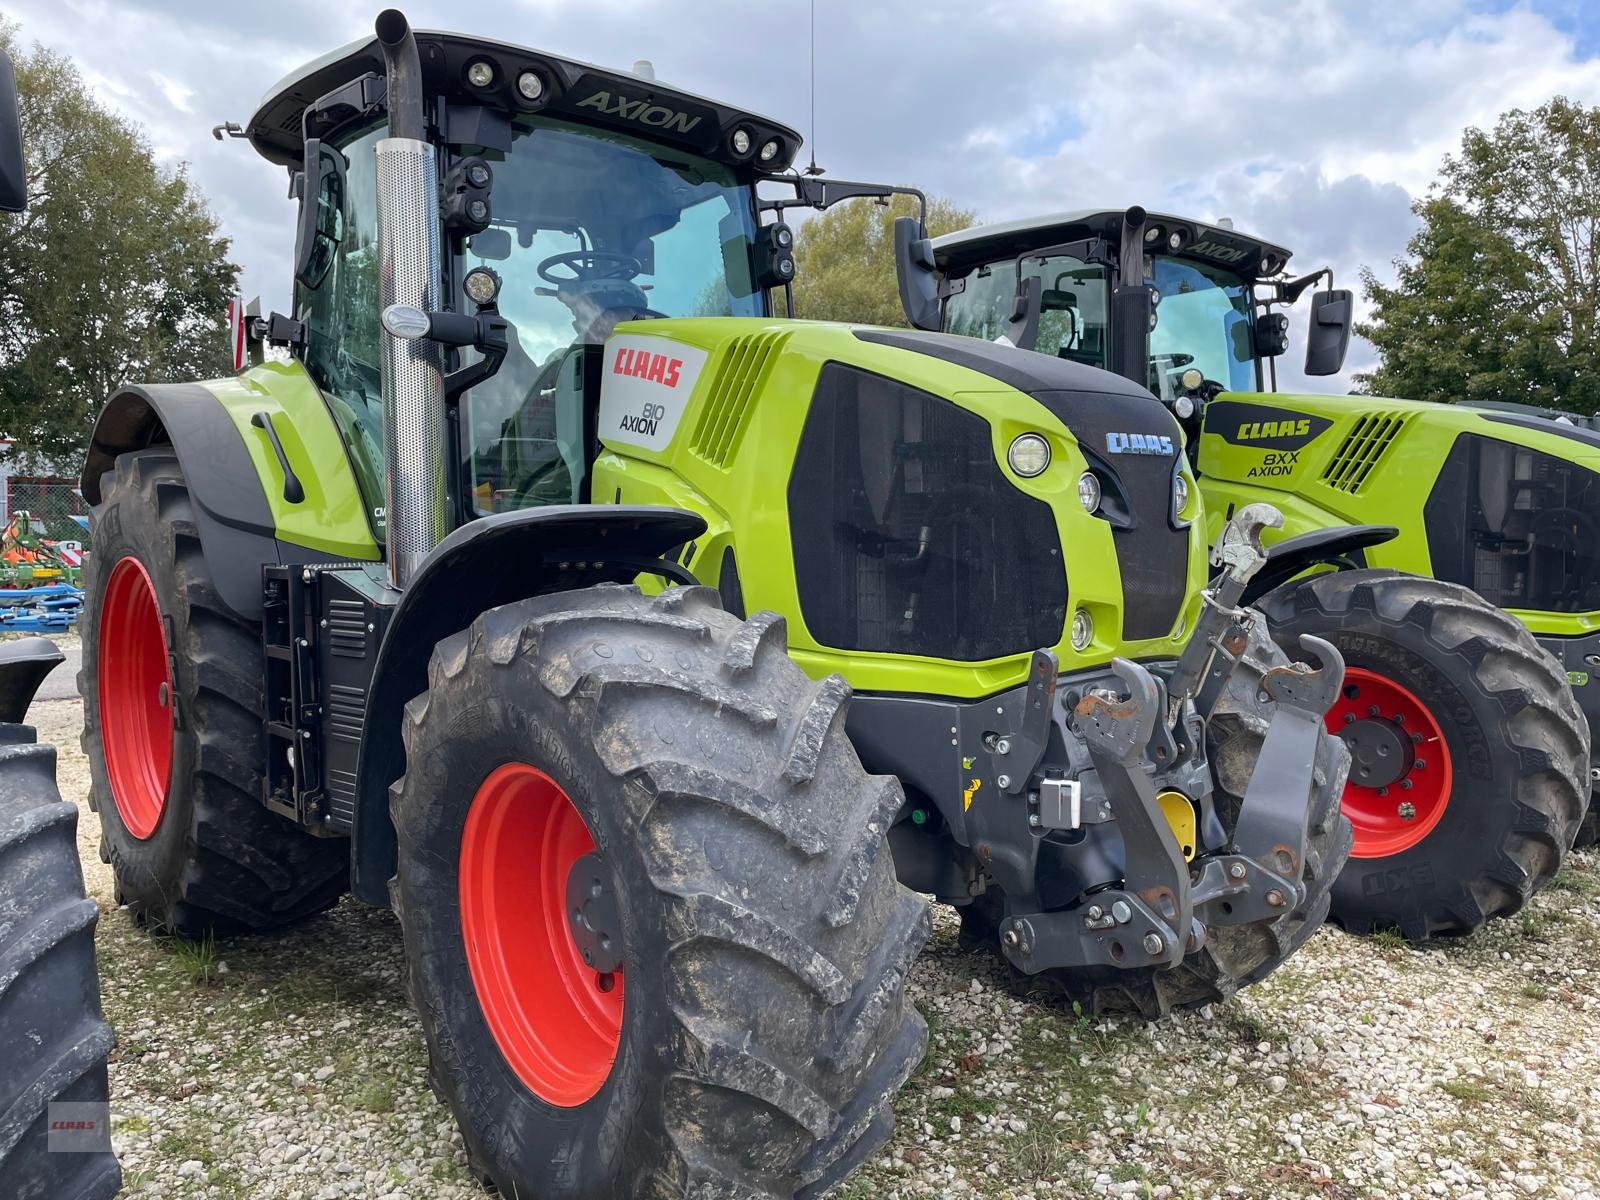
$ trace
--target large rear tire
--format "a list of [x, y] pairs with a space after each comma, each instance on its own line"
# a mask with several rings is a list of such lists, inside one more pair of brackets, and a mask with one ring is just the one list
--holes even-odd
[[891, 1099], [923, 1056], [927, 1028], [902, 994], [907, 973], [930, 931], [925, 903], [897, 884], [885, 836], [903, 799], [896, 780], [865, 775], [842, 727], [849, 690], [837, 677], [814, 683], [787, 657], [783, 619], [765, 612], [744, 623], [722, 611], [710, 589], [674, 589], [654, 598], [615, 585], [536, 598], [492, 610], [434, 650], [427, 690], [405, 712], [406, 774], [391, 792], [400, 856], [392, 894], [402, 923], [412, 991], [429, 1044], [433, 1083], [462, 1126], [472, 1166], [505, 1194], [565, 1200], [635, 1197], [817, 1197], [871, 1155], [892, 1131]]
[[[110, 1200], [121, 1188], [121, 1173], [109, 1146], [107, 1057], [114, 1038], [102, 1015], [94, 945], [98, 906], [86, 897], [76, 841], [78, 807], [61, 801], [55, 782], [55, 749], [34, 743], [34, 731], [27, 726], [0, 724], [0, 1065], [0, 1182], [5, 1196], [21, 1200]], [[101, 1105], [98, 1109], [57, 1110], [57, 1120], [100, 1122], [98, 1131], [68, 1134], [74, 1139], [103, 1138], [103, 1150], [51, 1150], [51, 1104]]]
[[85, 703], [83, 746], [91, 766], [90, 806], [101, 815], [101, 855], [115, 871], [117, 899], [154, 928], [191, 935], [246, 932], [277, 927], [332, 906], [348, 886], [348, 840], [314, 837], [263, 807], [265, 668], [260, 629], [226, 608], [212, 583], [183, 473], [170, 446], [122, 454], [101, 482], [102, 501], [92, 512], [80, 691]]
[[1584, 815], [1588, 799], [1589, 733], [1563, 672], [1521, 624], [1462, 586], [1385, 569], [1328, 573], [1282, 586], [1258, 602], [1280, 644], [1291, 645], [1305, 632], [1330, 640], [1346, 659], [1344, 698], [1329, 712], [1329, 725], [1352, 745], [1353, 764], [1343, 804], [1357, 832], [1351, 859], [1334, 886], [1331, 919], [1355, 934], [1396, 927], [1412, 943], [1470, 933], [1490, 918], [1515, 912], [1556, 873]]

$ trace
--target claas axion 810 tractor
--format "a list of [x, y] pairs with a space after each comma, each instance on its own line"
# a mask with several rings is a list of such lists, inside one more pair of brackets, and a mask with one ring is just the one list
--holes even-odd
[[[462, 1125], [472, 1165], [509, 1196], [818, 1196], [888, 1137], [891, 1098], [923, 1056], [926, 1032], [903, 987], [930, 927], [922, 892], [963, 908], [1016, 970], [1051, 982], [1092, 1011], [1202, 1004], [1268, 973], [1320, 925], [1352, 832], [1337, 809], [1349, 755], [1323, 727], [1343, 674], [1339, 652], [1311, 637], [1293, 663], [1239, 598], [1260, 563], [1265, 508], [1244, 507], [1218, 538], [1221, 573], [1209, 588], [1202, 508], [1174, 418], [1141, 387], [1091, 367], [951, 337], [774, 319], [767, 298], [795, 272], [782, 207], [894, 190], [785, 176], [800, 139], [786, 126], [625, 74], [486, 39], [420, 32], [388, 10], [371, 38], [319, 60], [278, 85], [238, 134], [290, 174], [300, 205], [293, 312], [252, 319], [245, 333], [291, 352], [211, 383], [125, 386], [99, 416], [82, 479], [93, 513], [83, 687], [93, 796], [120, 900], [148, 924], [189, 933], [264, 930], [328, 907], [345, 892], [396, 911], [435, 1086]], [[1091, 503], [1080, 482], [1092, 462], [1104, 491]], [[1139, 450], [1105, 457], [1107, 436]]]
[[1496, 411], [1360, 396], [1276, 395], [1276, 358], [1288, 349], [1286, 307], [1327, 275], [1329, 286], [1311, 295], [1306, 374], [1331, 375], [1341, 369], [1351, 330], [1354, 299], [1323, 271], [1295, 279], [1285, 273], [1290, 251], [1232, 228], [1136, 209], [1064, 213], [961, 231], [899, 255], [908, 314], [923, 327], [1010, 341], [1062, 360], [1106, 367], [1154, 392], [1182, 423], [1214, 538], [1235, 511], [1267, 501], [1284, 515], [1267, 566], [1255, 576], [1245, 599], [1264, 610], [1280, 639], [1316, 632], [1337, 645], [1347, 665], [1343, 691], [1327, 718], [1354, 756], [1343, 805], [1355, 828], [1353, 858], [1334, 888], [1333, 916], [1355, 932], [1396, 925], [1412, 940], [1469, 932], [1490, 916], [1514, 911], [1557, 870], [1584, 818], [1593, 772], [1588, 724], [1600, 716], [1600, 687], [1588, 684], [1600, 648], [1600, 436], [1530, 411]]

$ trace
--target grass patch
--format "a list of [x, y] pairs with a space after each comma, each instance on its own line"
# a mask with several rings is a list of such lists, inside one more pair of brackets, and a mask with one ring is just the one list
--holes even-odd
[[1021, 1180], [1040, 1181], [1061, 1177], [1078, 1158], [1078, 1152], [1056, 1129], [1040, 1130], [1031, 1128], [1006, 1143], [1006, 1155], [1015, 1172], [1014, 1177]]
[[395, 1089], [392, 1080], [377, 1080], [368, 1083], [361, 1088], [356, 1097], [356, 1103], [362, 1110], [376, 1114], [393, 1112], [395, 1104]]
[[1600, 896], [1600, 879], [1587, 872], [1568, 868], [1557, 872], [1548, 885], [1551, 891], [1562, 891], [1588, 897]]
[[1481, 1102], [1490, 1099], [1493, 1094], [1490, 1088], [1481, 1083], [1468, 1079], [1454, 1079], [1436, 1082], [1436, 1087], [1459, 1101], [1468, 1102]]
[[114, 1122], [114, 1131], [133, 1134], [142, 1134], [149, 1132], [149, 1124], [146, 1118], [138, 1116], [128, 1116]]
[[1530, 981], [1523, 984], [1520, 995], [1530, 1000], [1538, 1001], [1547, 999], [1549, 994], [1548, 989], [1539, 983]]
[[169, 938], [168, 943], [182, 972], [194, 986], [214, 986], [220, 978], [217, 968], [221, 960], [213, 936], [209, 934], [198, 940], [175, 936]]
[[1408, 942], [1398, 927], [1388, 927], [1373, 930], [1368, 937], [1370, 943], [1386, 951], [1402, 951], [1408, 948]]
[[1554, 923], [1550, 916], [1530, 908], [1523, 910], [1520, 916], [1520, 925], [1522, 936], [1529, 941], [1543, 941]]

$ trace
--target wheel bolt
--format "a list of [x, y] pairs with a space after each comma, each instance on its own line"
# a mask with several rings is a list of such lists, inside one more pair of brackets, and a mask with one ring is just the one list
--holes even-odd
[[1418, 770], [1427, 769], [1427, 760], [1422, 758], [1418, 758], [1414, 760], [1414, 768]]
[[1397, 812], [1401, 819], [1408, 821], [1413, 820], [1416, 815], [1416, 810], [1414, 805], [1410, 801], [1406, 801], [1399, 804]]
[[1146, 934], [1143, 940], [1143, 945], [1148, 953], [1154, 955], [1160, 953], [1164, 947], [1164, 943], [1161, 937], [1155, 932], [1151, 932]]
[[1401, 781], [1400, 785], [1402, 790], [1410, 791], [1414, 786], [1413, 782], [1409, 777]]
[[1405, 718], [1405, 713], [1397, 712], [1393, 718], [1394, 722], [1398, 724], [1404, 724]]
[[1387, 786], [1381, 786], [1377, 788], [1377, 794], [1380, 796], [1387, 796], [1388, 792]]
[[1380, 714], [1379, 706], [1375, 705], [1370, 705], [1367, 711], [1369, 717], [1378, 717]]
[[1352, 725], [1355, 723], [1356, 719], [1353, 713], [1346, 712], [1343, 717], [1343, 723], [1346, 725]]

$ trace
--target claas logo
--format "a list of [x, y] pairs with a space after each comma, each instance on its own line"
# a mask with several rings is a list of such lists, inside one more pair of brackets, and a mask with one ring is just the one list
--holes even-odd
[[1237, 434], [1237, 440], [1242, 442], [1289, 436], [1302, 436], [1311, 433], [1311, 422], [1308, 418], [1285, 420], [1249, 422], [1240, 425]]
[[670, 388], [677, 387], [684, 362], [678, 358], [623, 347], [617, 353], [613, 368], [613, 373], [659, 383]]

